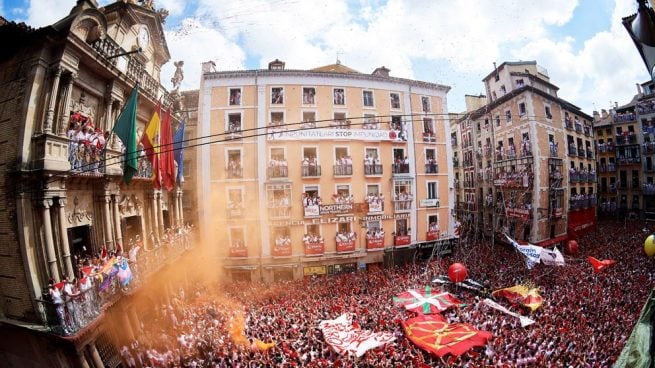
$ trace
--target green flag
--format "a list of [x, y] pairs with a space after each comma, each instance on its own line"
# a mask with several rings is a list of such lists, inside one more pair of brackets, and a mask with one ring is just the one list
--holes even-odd
[[138, 101], [138, 83], [134, 88], [123, 110], [120, 114], [116, 122], [112, 131], [120, 138], [125, 148], [125, 156], [123, 160], [123, 176], [125, 183], [129, 183], [134, 175], [137, 171], [137, 160], [138, 156], [137, 147], [137, 136], [136, 121]]
[[655, 312], [655, 288], [651, 292], [648, 300], [642, 309], [641, 314], [619, 357], [613, 368], [620, 368], [631, 367], [640, 368], [642, 367], [647, 368], [652, 366], [653, 362], [653, 356], [651, 351], [653, 344], [651, 340], [653, 333], [653, 315]]

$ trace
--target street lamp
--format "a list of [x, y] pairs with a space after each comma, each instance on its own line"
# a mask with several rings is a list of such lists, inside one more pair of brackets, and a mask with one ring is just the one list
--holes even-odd
[[653, 81], [655, 82], [655, 13], [652, 7], [648, 7], [646, 0], [637, 0], [638, 6], [638, 10], [636, 14], [623, 18], [622, 22], [628, 33], [632, 39], [640, 54]]

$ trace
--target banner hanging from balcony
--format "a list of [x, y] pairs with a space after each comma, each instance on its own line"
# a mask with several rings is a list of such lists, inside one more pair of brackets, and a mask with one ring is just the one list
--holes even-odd
[[305, 241], [304, 244], [304, 254], [307, 256], [319, 256], [324, 254], [324, 242], [325, 241], [322, 240], [318, 241]]
[[292, 255], [292, 248], [290, 239], [288, 238], [280, 238], [276, 239], [273, 247], [272, 254], [273, 257], [288, 257]]
[[247, 249], [245, 245], [239, 242], [236, 243], [231, 245], [229, 249], [229, 253], [230, 257], [247, 257]]
[[280, 129], [269, 129], [267, 131], [267, 139], [271, 141], [280, 140], [350, 140], [373, 141], [384, 141], [403, 142], [407, 140], [402, 138], [406, 136], [395, 130], [385, 130], [331, 129], [284, 130]]

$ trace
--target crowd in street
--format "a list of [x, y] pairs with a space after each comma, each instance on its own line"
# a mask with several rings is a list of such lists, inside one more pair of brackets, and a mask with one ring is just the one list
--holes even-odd
[[[369, 265], [368, 270], [338, 275], [307, 277], [303, 280], [271, 283], [196, 283], [194, 289], [180, 290], [168, 305], [158, 306], [153, 316], [144, 316], [145, 333], [122, 348], [122, 355], [126, 366], [155, 367], [418, 367], [448, 366], [455, 367], [609, 367], [616, 361], [655, 282], [654, 260], [644, 256], [643, 241], [654, 229], [644, 229], [644, 222], [601, 222], [598, 230], [577, 239], [580, 251], [566, 256], [566, 265], [561, 267], [537, 266], [528, 271], [523, 260], [509, 245], [479, 241], [459, 244], [451, 256], [426, 263], [418, 262], [392, 268]], [[431, 285], [454, 293], [465, 304], [444, 316], [451, 322], [465, 322], [494, 335], [488, 344], [457, 357], [436, 358], [418, 348], [405, 337], [400, 322], [411, 315], [392, 303], [392, 297], [411, 288], [422, 288], [437, 276], [446, 274], [448, 266], [454, 262], [461, 262], [468, 268], [470, 278], [484, 285], [484, 292], [476, 293], [456, 285]], [[325, 341], [318, 327], [320, 320], [333, 319], [345, 312], [355, 313], [355, 322], [363, 329], [392, 332], [396, 338], [395, 342], [368, 352], [360, 358], [336, 354]], [[491, 291], [521, 283], [539, 287], [544, 300], [543, 305], [533, 313], [502, 300], [498, 302], [535, 320], [535, 324], [522, 328], [519, 320], [490, 308], [481, 302]], [[586, 256], [615, 260], [617, 264], [595, 274]]]

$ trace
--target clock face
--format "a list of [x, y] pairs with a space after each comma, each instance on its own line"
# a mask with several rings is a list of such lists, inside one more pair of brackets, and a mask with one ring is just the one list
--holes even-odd
[[137, 38], [137, 42], [139, 47], [143, 48], [147, 47], [149, 40], [149, 34], [147, 28], [144, 26], [140, 28]]

